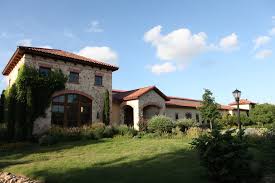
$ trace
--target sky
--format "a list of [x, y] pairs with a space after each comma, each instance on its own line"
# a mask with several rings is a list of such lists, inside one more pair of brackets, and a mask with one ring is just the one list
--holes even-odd
[[[40, 1], [34, 0], [10, 0], [8, 1], [0, 1], [0, 67], [2, 71], [18, 45], [52, 48], [60, 49], [96, 59], [119, 66], [119, 70], [113, 73], [113, 89], [129, 90], [141, 87], [155, 85], [168, 96], [173, 96], [200, 99], [205, 88], [210, 89], [213, 93], [217, 102], [225, 104], [233, 101], [232, 91], [237, 88], [242, 91], [242, 97], [260, 103], [264, 102], [275, 103], [275, 42], [275, 0], [232, 0], [228, 1], [212, 0], [172, 0], [168, 1], [156, 0], [141, 0], [137, 1], [123, 0], [81, 0], [77, 1], [55, 0]], [[8, 86], [5, 78], [1, 76], [0, 89], [4, 89]]]

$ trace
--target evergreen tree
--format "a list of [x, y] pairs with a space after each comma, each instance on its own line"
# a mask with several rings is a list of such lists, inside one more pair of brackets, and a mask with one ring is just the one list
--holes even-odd
[[105, 125], [109, 125], [110, 121], [110, 103], [109, 96], [109, 92], [107, 89], [104, 94], [104, 100], [103, 115], [103, 122]]
[[219, 107], [219, 105], [215, 102], [215, 98], [212, 96], [213, 94], [209, 89], [205, 89], [205, 91], [203, 95], [202, 96], [203, 102], [202, 100], [202, 105], [199, 109], [203, 120], [210, 123], [210, 127], [211, 131], [213, 128], [213, 124], [215, 121], [217, 119], [221, 117], [221, 115], [218, 109]]

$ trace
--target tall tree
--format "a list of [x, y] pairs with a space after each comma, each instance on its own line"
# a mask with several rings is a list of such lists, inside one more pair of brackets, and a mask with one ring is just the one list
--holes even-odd
[[107, 89], [104, 94], [104, 100], [103, 115], [103, 122], [105, 125], [109, 125], [110, 121], [110, 105], [109, 92]]
[[199, 109], [203, 120], [207, 122], [209, 121], [210, 124], [210, 128], [212, 131], [213, 127], [213, 123], [214, 123], [216, 119], [220, 118], [221, 115], [218, 109], [219, 109], [219, 105], [215, 102], [215, 97], [214, 99], [213, 94], [209, 89], [205, 89], [203, 96], [202, 94], [202, 99], [203, 99], [201, 107]]
[[259, 125], [263, 125], [273, 123], [275, 123], [275, 105], [271, 104], [270, 104], [264, 103], [266, 104], [259, 104], [255, 106], [256, 107], [252, 109], [250, 113], [250, 117], [254, 123], [257, 123]]

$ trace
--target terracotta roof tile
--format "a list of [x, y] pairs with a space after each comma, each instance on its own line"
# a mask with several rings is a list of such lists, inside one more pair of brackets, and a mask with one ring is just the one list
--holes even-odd
[[126, 91], [120, 90], [115, 90], [113, 94], [113, 96], [114, 100], [119, 101], [123, 101], [134, 100], [138, 98], [143, 95], [152, 90], [156, 91], [158, 94], [166, 100], [169, 100], [168, 97], [161, 92], [157, 87], [153, 86], [149, 86], [147, 87], [140, 88], [133, 90]]
[[178, 97], [172, 96], [168, 96], [169, 99], [174, 99], [185, 100], [189, 101], [202, 102], [202, 100], [193, 99], [189, 98]]
[[[246, 99], [240, 99], [240, 105], [249, 104], [257, 104], [254, 102], [250, 101]], [[237, 105], [237, 103], [235, 102], [233, 102], [228, 105]]]
[[65, 60], [69, 62], [71, 62], [95, 66], [111, 70], [113, 71], [118, 70], [118, 67], [102, 62], [98, 61], [94, 59], [84, 57], [76, 54], [61, 50], [57, 49], [40, 48], [36, 47], [31, 47], [19, 46], [6, 66], [3, 71], [3, 75], [8, 75], [25, 53], [27, 53], [41, 56], [50, 57], [56, 59]]

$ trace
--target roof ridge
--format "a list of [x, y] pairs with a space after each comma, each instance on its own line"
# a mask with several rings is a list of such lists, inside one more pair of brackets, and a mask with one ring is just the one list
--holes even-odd
[[169, 99], [174, 99], [185, 100], [196, 101], [200, 101], [200, 102], [203, 100], [189, 98], [181, 97], [172, 96], [168, 96]]
[[22, 48], [33, 49], [31, 48], [35, 49], [39, 49], [52, 50], [60, 51], [64, 51], [64, 50], [52, 48], [39, 47], [29, 46], [18, 46], [18, 48]]

